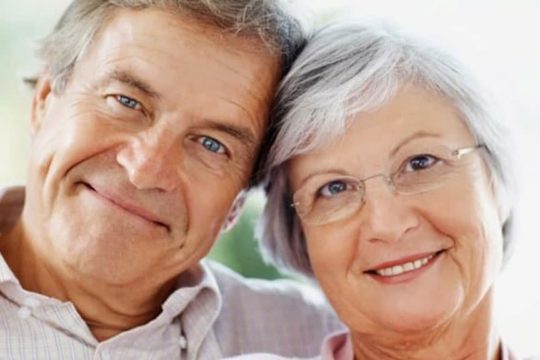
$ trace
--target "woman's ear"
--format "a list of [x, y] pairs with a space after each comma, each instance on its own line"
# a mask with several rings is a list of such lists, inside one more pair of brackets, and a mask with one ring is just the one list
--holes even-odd
[[48, 101], [52, 93], [52, 89], [50, 76], [47, 74], [42, 74], [38, 80], [36, 84], [32, 101], [31, 114], [30, 129], [32, 136], [36, 134], [40, 127], [44, 119], [46, 114]]
[[237, 196], [223, 224], [222, 228], [222, 232], [225, 232], [231, 229], [236, 223], [243, 209], [247, 196], [247, 190], [242, 190]]

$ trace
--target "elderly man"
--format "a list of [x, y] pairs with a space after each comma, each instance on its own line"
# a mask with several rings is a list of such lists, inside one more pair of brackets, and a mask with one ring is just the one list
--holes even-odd
[[2, 191], [0, 205], [0, 357], [14, 359], [121, 359], [216, 359], [241, 353], [266, 351], [288, 355], [306, 356], [317, 353], [321, 337], [338, 325], [320, 304], [307, 302], [303, 292], [288, 283], [267, 284], [261, 281], [247, 281], [217, 265], [202, 261], [220, 232], [232, 223], [242, 202], [242, 190], [248, 185], [267, 123], [268, 110], [276, 84], [303, 41], [297, 24], [273, 0], [182, 1], [74, 0], [40, 50], [45, 67], [36, 81], [31, 114], [32, 149], [26, 189], [12, 188]]

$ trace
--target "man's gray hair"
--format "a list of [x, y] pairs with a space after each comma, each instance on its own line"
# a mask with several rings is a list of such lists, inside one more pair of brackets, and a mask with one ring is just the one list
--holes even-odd
[[[245, 37], [259, 39], [262, 45], [281, 57], [282, 73], [286, 71], [304, 42], [304, 34], [297, 20], [286, 11], [284, 4], [277, 0], [73, 0], [52, 32], [42, 42], [38, 54], [42, 61], [46, 71], [51, 75], [53, 92], [62, 92], [69, 79], [75, 65], [96, 34], [114, 14], [114, 10], [120, 8], [142, 9], [154, 7], [164, 9], [195, 20], [230, 34]], [[27, 78], [26, 82], [35, 85], [37, 78]]]
[[346, 131], [349, 122], [353, 114], [374, 110], [389, 101], [399, 89], [408, 84], [414, 84], [448, 100], [468, 127], [478, 144], [485, 144], [484, 159], [490, 170], [497, 197], [503, 213], [507, 215], [502, 228], [505, 260], [510, 256], [511, 232], [515, 199], [515, 188], [512, 149], [508, 133], [499, 112], [495, 110], [473, 78], [458, 61], [441, 50], [419, 39], [408, 36], [385, 24], [330, 24], [311, 35], [305, 48], [296, 61], [280, 86], [272, 116], [274, 125], [267, 144], [271, 150], [265, 162], [263, 173], [268, 199], [259, 226], [258, 233], [265, 255], [278, 264], [312, 277], [313, 273], [307, 251], [306, 242], [299, 219], [291, 205], [292, 197], [287, 175], [287, 161], [295, 156], [318, 148]]

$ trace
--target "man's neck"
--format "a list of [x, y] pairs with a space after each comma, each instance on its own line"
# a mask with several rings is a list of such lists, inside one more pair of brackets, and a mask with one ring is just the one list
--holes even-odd
[[470, 360], [497, 360], [501, 359], [500, 339], [493, 323], [492, 289], [491, 288], [474, 311], [463, 319], [453, 320], [439, 328], [424, 332], [419, 332], [414, 335], [408, 334], [379, 334], [375, 336], [368, 336], [352, 332], [352, 337], [354, 346], [355, 358], [364, 360], [375, 359], [409, 359], [414, 360], [435, 359]]
[[174, 289], [177, 281], [173, 280], [159, 287], [147, 286], [142, 282], [124, 286], [109, 284], [77, 276], [70, 268], [63, 268], [57, 264], [47, 261], [47, 254], [41, 254], [39, 247], [35, 246], [24, 229], [23, 223], [19, 221], [14, 228], [0, 237], [0, 252], [24, 289], [64, 301], [69, 301], [74, 305], [94, 336], [99, 341], [104, 341], [123, 332], [146, 323], [155, 318], [161, 311], [162, 304]]

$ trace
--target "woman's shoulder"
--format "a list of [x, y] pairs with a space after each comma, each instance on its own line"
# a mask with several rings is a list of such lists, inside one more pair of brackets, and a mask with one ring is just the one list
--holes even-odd
[[222, 360], [320, 360], [322, 357], [318, 356], [311, 358], [287, 357], [283, 357], [278, 355], [266, 353], [251, 353], [253, 354], [248, 354], [231, 357], [226, 358]]

